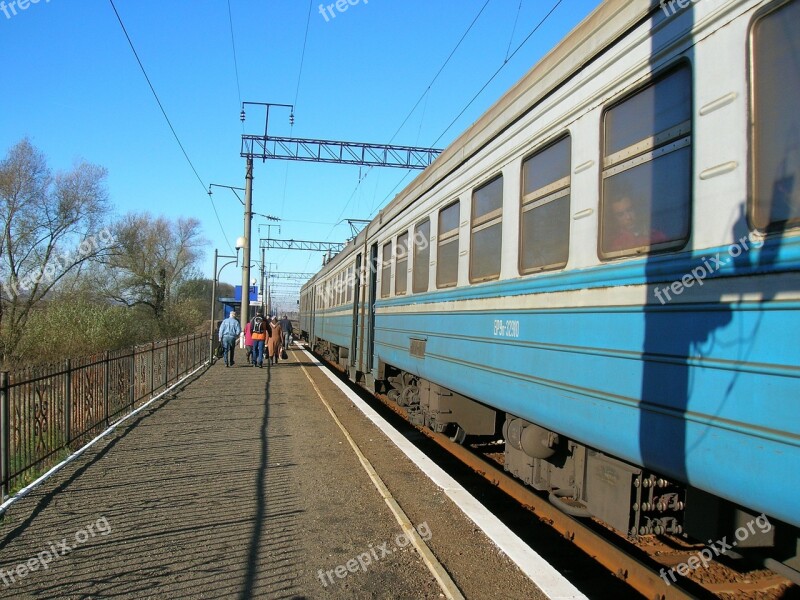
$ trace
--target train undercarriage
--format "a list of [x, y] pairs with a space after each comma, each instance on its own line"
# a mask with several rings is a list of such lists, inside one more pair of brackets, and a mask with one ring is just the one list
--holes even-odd
[[357, 372], [349, 364], [347, 350], [317, 339], [313, 349], [325, 359], [349, 374], [351, 380], [364, 385], [374, 393], [382, 393], [405, 410], [411, 423], [448, 436], [461, 445], [467, 440], [504, 441], [504, 470], [533, 488], [548, 495], [549, 501], [562, 511], [574, 517], [596, 519], [632, 540], [646, 535], [671, 535], [711, 544], [724, 540], [737, 541], [724, 551], [729, 558], [748, 558], [800, 584], [800, 529], [774, 521], [699, 489], [687, 486], [613, 457], [512, 414], [502, 412], [389, 364], [380, 364], [377, 378]]

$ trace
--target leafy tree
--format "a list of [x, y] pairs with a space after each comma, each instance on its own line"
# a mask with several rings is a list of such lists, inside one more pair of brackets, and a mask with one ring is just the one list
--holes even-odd
[[202, 248], [207, 242], [201, 237], [200, 222], [193, 218], [180, 218], [174, 223], [162, 217], [156, 218], [146, 214], [127, 214], [112, 228], [116, 243], [115, 252], [109, 257], [102, 281], [104, 291], [108, 298], [130, 307], [144, 306], [150, 310], [153, 317], [164, 324], [164, 331], [171, 330], [164, 319], [171, 305], [175, 303], [177, 293], [180, 287], [193, 272], [193, 268], [202, 257]]
[[23, 332], [33, 311], [62, 280], [85, 265], [108, 254], [113, 237], [103, 223], [108, 213], [108, 196], [106, 186], [106, 170], [99, 166], [83, 162], [76, 165], [70, 171], [53, 174], [47, 165], [45, 157], [26, 138], [11, 148], [0, 164], [0, 275], [3, 284], [0, 293], [0, 354], [4, 360], [14, 356]]

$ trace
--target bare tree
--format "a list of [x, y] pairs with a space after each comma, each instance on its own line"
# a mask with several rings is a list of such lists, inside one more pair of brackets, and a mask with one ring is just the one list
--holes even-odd
[[162, 317], [181, 283], [193, 273], [192, 269], [202, 257], [202, 248], [207, 242], [201, 237], [200, 222], [194, 218], [182, 218], [172, 222], [162, 217], [154, 218], [148, 214], [127, 214], [114, 228], [114, 237], [116, 241], [116, 250], [108, 261], [104, 285], [107, 296], [111, 299], [129, 306], [147, 306], [158, 320]]
[[111, 231], [102, 227], [108, 211], [108, 195], [106, 187], [106, 170], [100, 166], [80, 162], [70, 171], [52, 175], [45, 158], [26, 138], [11, 148], [0, 164], [0, 276], [3, 280], [0, 295], [0, 352], [4, 360], [13, 355], [31, 312], [64, 277], [79, 270], [81, 266], [106, 254], [112, 241]]

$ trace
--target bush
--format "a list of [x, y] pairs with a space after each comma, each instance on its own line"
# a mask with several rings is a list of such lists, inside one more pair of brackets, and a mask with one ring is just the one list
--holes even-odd
[[63, 298], [53, 301], [32, 313], [17, 348], [17, 362], [26, 363], [52, 362], [71, 357], [77, 357], [127, 347], [159, 337], [156, 330], [141, 311], [124, 307], [90, 303], [84, 300], [72, 298]]

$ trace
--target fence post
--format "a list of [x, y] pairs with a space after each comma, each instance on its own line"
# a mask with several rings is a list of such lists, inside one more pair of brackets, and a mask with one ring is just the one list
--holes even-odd
[[104, 404], [105, 422], [105, 426], [108, 427], [110, 418], [109, 411], [110, 372], [109, 351], [104, 351]]
[[71, 421], [72, 413], [72, 378], [71, 359], [66, 359], [65, 363], [66, 369], [66, 387], [64, 413], [65, 415], [65, 431], [66, 445], [68, 449], [71, 441], [71, 435], [72, 425]]
[[155, 387], [155, 380], [154, 382], [155, 372], [154, 364], [155, 362], [155, 342], [151, 341], [150, 361], [150, 365], [151, 369], [150, 368], [151, 391], [151, 399], [154, 395]]
[[131, 356], [130, 367], [130, 378], [129, 401], [130, 407], [132, 410], [135, 405], [136, 397], [136, 388], [135, 384], [136, 370], [136, 349], [134, 345]]
[[169, 363], [168, 365], [169, 359], [169, 339], [167, 339], [165, 344], [164, 359], [164, 386], [165, 390], [167, 389], [169, 380]]
[[7, 370], [0, 372], [0, 478], [0, 501], [4, 501], [8, 495], [9, 489], [10, 461], [10, 410], [8, 376]]

